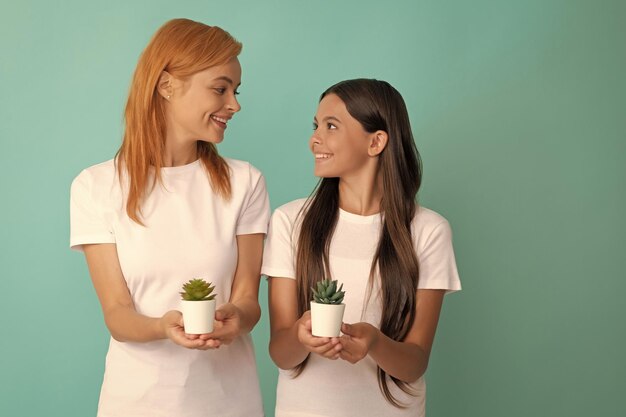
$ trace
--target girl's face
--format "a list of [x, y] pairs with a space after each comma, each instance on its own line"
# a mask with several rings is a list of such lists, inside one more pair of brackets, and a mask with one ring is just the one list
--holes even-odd
[[314, 155], [315, 161], [314, 175], [320, 177], [345, 177], [357, 175], [361, 172], [371, 163], [372, 159], [368, 152], [371, 134], [364, 130], [361, 124], [349, 114], [343, 101], [336, 94], [327, 94], [319, 104], [317, 113], [314, 119], [314, 131], [309, 143], [310, 148]]
[[226, 64], [209, 68], [194, 74], [185, 80], [173, 80], [172, 93], [168, 100], [169, 104], [167, 108], [168, 116], [168, 130], [174, 132], [177, 138], [185, 140], [202, 141], [214, 143], [220, 143], [223, 139], [227, 124], [234, 114], [241, 108], [236, 98], [238, 88], [241, 82], [241, 67], [237, 58], [233, 58]]

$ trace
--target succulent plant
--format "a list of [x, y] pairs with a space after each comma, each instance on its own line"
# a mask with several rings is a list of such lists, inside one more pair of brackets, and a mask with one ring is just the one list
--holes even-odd
[[216, 295], [212, 293], [215, 287], [211, 283], [207, 283], [205, 280], [197, 278], [198, 279], [192, 279], [183, 285], [183, 292], [180, 293], [183, 300], [188, 301], [196, 301], [213, 300]]
[[337, 289], [337, 280], [325, 279], [317, 282], [317, 289], [311, 287], [313, 293], [313, 297], [315, 302], [321, 304], [341, 304], [345, 295], [345, 291], [342, 292], [343, 284]]

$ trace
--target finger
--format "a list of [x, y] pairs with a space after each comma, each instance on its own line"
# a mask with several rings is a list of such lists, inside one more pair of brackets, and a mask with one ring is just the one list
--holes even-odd
[[219, 348], [221, 345], [221, 341], [217, 339], [210, 339], [206, 341], [207, 346], [211, 347], [212, 348]]
[[345, 350], [341, 350], [343, 351], [339, 352], [339, 357], [342, 359], [347, 361], [351, 363], [354, 363], [353, 355], [349, 352]]
[[337, 345], [332, 346], [326, 351], [321, 355], [323, 356], [330, 359], [338, 357], [338, 356], [342, 349], [342, 346], [339, 344], [335, 344]]
[[189, 348], [194, 349], [202, 347], [204, 345], [204, 341], [197, 339], [194, 340], [188, 339], [184, 336], [174, 336], [176, 337], [172, 340], [176, 343], [186, 348]]
[[314, 347], [314, 352], [320, 355], [327, 357], [331, 357], [333, 356], [341, 350], [341, 345], [329, 342], [329, 343], [326, 344], [322, 346], [315, 348]]
[[341, 332], [347, 335], [354, 335], [354, 327], [346, 323], [342, 323], [341, 330]]
[[234, 323], [227, 322], [227, 323], [217, 328], [211, 333], [206, 336], [211, 339], [219, 339], [234, 338], [238, 334], [239, 330], [238, 326]]
[[309, 334], [305, 334], [304, 336], [303, 334], [302, 342], [306, 345], [312, 348], [317, 348], [331, 343], [330, 339], [325, 337], [319, 337], [313, 336]]
[[234, 317], [236, 314], [236, 310], [232, 308], [234, 306], [227, 304], [226, 304], [216, 310], [215, 315], [215, 319], [221, 321], [228, 319], [226, 318]]

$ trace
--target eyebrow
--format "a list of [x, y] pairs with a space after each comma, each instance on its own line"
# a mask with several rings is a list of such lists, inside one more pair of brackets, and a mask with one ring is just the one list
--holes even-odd
[[[234, 83], [233, 80], [226, 76], [218, 76], [220, 77], [216, 77], [213, 81], [225, 81], [231, 85], [235, 84]], [[242, 84], [240, 83], [237, 85], [239, 86]]]
[[[327, 116], [322, 120], [323, 122], [331, 120], [340, 123], [342, 122], [337, 118], [333, 116]], [[317, 123], [317, 119], [314, 115], [313, 121]]]

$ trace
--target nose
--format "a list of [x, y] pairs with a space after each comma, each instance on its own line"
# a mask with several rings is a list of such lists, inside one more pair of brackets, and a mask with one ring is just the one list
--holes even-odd
[[309, 145], [311, 150], [314, 151], [314, 147], [321, 144], [321, 140], [317, 134], [316, 131], [314, 131], [309, 141]]
[[231, 99], [229, 101], [226, 105], [227, 108], [230, 112], [235, 113], [240, 111], [241, 107], [235, 95], [232, 95]]

